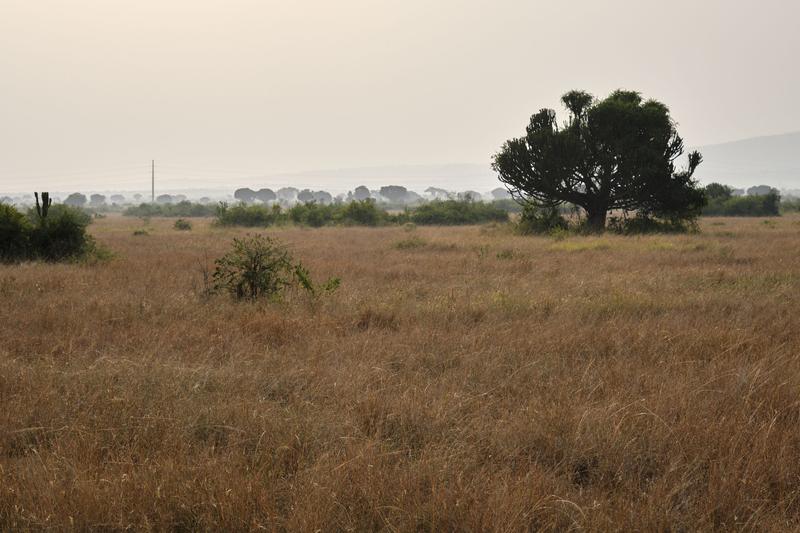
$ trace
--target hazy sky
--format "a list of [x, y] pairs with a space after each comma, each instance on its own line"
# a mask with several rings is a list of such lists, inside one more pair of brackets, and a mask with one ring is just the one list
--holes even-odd
[[486, 163], [506, 138], [521, 135], [530, 115], [542, 107], [556, 107], [563, 91], [580, 87], [601, 96], [618, 87], [637, 89], [668, 104], [688, 145], [700, 145], [800, 129], [800, 71], [798, 67], [800, 4], [797, 0], [736, 1], [732, 0], [560, 0], [316, 0], [0, 0], [0, 190], [146, 188], [151, 158], [157, 159], [159, 178], [173, 186], [238, 185], [248, 176], [377, 165]]

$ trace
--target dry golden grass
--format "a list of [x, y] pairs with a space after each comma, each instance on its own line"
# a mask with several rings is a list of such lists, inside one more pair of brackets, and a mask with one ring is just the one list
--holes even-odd
[[[198, 263], [225, 252], [237, 230], [217, 230], [196, 219], [194, 232], [174, 232], [171, 221], [153, 221], [149, 236], [132, 236], [137, 220], [113, 218], [97, 221], [91, 231], [118, 256], [95, 266], [34, 264], [0, 267], [0, 529], [314, 530], [642, 530], [782, 530], [800, 528], [800, 223], [787, 216], [770, 225], [759, 220], [705, 219], [702, 234], [691, 236], [531, 238], [513, 236], [502, 228], [348, 228], [275, 231], [318, 278], [342, 276], [340, 292], [315, 304], [297, 296], [282, 304], [236, 304], [225, 297], [203, 298]], [[420, 245], [397, 246], [415, 235]]]

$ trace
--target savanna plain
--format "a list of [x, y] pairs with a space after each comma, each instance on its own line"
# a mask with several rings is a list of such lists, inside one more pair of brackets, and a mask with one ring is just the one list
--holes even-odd
[[700, 233], [687, 235], [522, 237], [503, 226], [282, 229], [262, 231], [285, 242], [316, 278], [341, 277], [338, 291], [318, 297], [290, 292], [283, 301], [237, 302], [225, 295], [206, 295], [203, 273], [246, 229], [219, 229], [197, 218], [192, 231], [176, 231], [167, 219], [152, 219], [147, 234], [134, 236], [139, 220], [110, 216], [91, 225], [92, 235], [116, 256], [94, 264], [28, 264], [0, 266], [0, 530], [511, 531], [579, 529], [597, 531], [798, 530], [800, 522], [800, 216], [769, 219], [702, 218]]

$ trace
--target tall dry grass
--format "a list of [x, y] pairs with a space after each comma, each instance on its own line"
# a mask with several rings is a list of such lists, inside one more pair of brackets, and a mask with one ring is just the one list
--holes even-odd
[[[796, 217], [765, 224], [758, 220], [706, 219], [702, 234], [689, 236], [534, 238], [513, 236], [501, 228], [355, 228], [276, 231], [317, 277], [342, 276], [340, 292], [317, 303], [297, 296], [282, 304], [242, 304], [203, 295], [199, 264], [224, 252], [236, 230], [216, 230], [197, 220], [193, 232], [175, 232], [168, 221], [154, 221], [149, 236], [132, 236], [135, 221], [109, 217], [91, 228], [98, 240], [116, 252], [116, 260], [92, 266], [32, 264], [0, 267], [0, 529], [298, 530], [429, 530], [783, 530], [800, 528], [800, 261], [800, 226]], [[414, 247], [396, 245], [416, 235]]]

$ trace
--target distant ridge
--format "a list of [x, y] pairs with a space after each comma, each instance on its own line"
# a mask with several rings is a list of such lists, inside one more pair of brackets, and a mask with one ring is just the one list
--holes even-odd
[[800, 131], [785, 134], [762, 136], [696, 148], [702, 153], [704, 160], [697, 172], [698, 179], [703, 183], [715, 181], [738, 187], [746, 187], [761, 184], [771, 185], [783, 189], [800, 189]]

